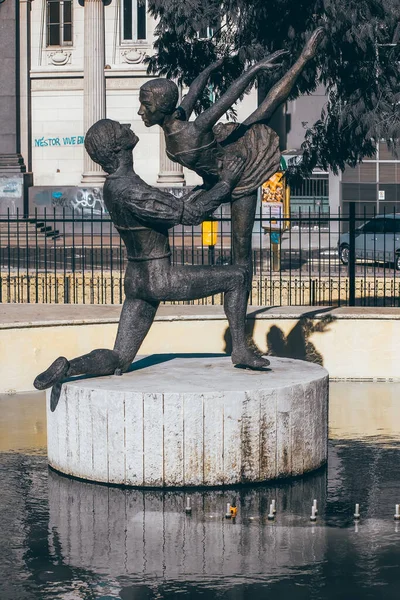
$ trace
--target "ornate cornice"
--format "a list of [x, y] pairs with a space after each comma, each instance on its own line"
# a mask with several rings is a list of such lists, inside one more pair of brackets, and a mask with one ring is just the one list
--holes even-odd
[[[101, 0], [105, 6], [107, 6], [111, 4], [112, 0]], [[85, 2], [85, 0], [78, 0], [79, 5], [84, 6]], [[0, 2], [3, 1], [5, 0], [0, 0]], [[95, 1], [97, 0], [93, 0], [91, 1]]]
[[146, 52], [143, 49], [135, 47], [131, 47], [129, 48], [121, 49], [121, 57], [123, 61], [129, 64], [134, 64], [132, 65], [143, 63], [146, 56]]

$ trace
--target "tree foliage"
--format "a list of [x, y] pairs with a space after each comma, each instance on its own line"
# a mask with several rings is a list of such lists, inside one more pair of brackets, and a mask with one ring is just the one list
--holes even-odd
[[[156, 31], [155, 55], [149, 59], [149, 72], [176, 78], [185, 85], [189, 84], [203, 68], [222, 56], [228, 57], [222, 68], [212, 75], [211, 81], [215, 94], [220, 95], [247, 65], [280, 48], [289, 50], [280, 70], [272, 71], [257, 83], [268, 90], [287, 68], [295, 61], [311, 31], [321, 24], [327, 33], [316, 58], [310, 62], [296, 83], [290, 99], [313, 92], [320, 83], [327, 89], [327, 101], [319, 120], [306, 131], [303, 149], [302, 173], [307, 174], [316, 166], [342, 171], [347, 164], [353, 166], [363, 158], [374, 154], [374, 139], [385, 139], [394, 146], [400, 137], [400, 42], [399, 38], [400, 0], [148, 0], [149, 10], [158, 20]], [[208, 26], [213, 27], [213, 35], [208, 39], [201, 39], [198, 32]], [[196, 111], [206, 108], [210, 101], [209, 96], [205, 93]]]

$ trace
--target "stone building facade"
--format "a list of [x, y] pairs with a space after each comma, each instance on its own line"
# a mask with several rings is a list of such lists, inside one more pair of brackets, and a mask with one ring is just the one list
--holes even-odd
[[[96, 119], [107, 117], [131, 124], [140, 139], [135, 154], [135, 166], [138, 173], [150, 184], [168, 186], [196, 185], [199, 181], [196, 175], [169, 161], [165, 154], [164, 140], [158, 127], [147, 129], [137, 114], [139, 106], [138, 94], [140, 86], [149, 79], [145, 59], [152, 51], [156, 22], [147, 14], [146, 5], [136, 0], [4, 0], [0, 5], [0, 73], [3, 83], [0, 96], [8, 101], [0, 110], [0, 202], [3, 208], [13, 202], [2, 197], [2, 175], [7, 172], [26, 185], [31, 181], [26, 173], [32, 173], [34, 186], [30, 191], [31, 205], [29, 209], [51, 203], [54, 194], [76, 194], [78, 190], [100, 190], [105, 175], [86, 155], [83, 144], [85, 132]], [[340, 177], [321, 172], [315, 173], [310, 186], [300, 193], [299, 204], [313, 201], [328, 206], [333, 213], [353, 199], [361, 205], [367, 203], [368, 210], [397, 207], [400, 202], [400, 163], [389, 155], [385, 146], [381, 143], [376, 161], [366, 161], [355, 169], [349, 169]], [[299, 151], [306, 127], [317, 119], [325, 102], [325, 95], [322, 87], [311, 97], [300, 98], [285, 107], [285, 146], [295, 154]], [[252, 91], [237, 107], [239, 121], [244, 118], [257, 107], [256, 91]], [[18, 44], [11, 44], [9, 39], [16, 39]]]
[[[31, 16], [31, 112], [32, 164], [36, 186], [62, 186], [99, 184], [102, 178], [88, 174], [83, 143], [85, 130], [99, 118], [106, 117], [129, 123], [140, 138], [135, 154], [135, 166], [139, 174], [151, 184], [174, 185], [198, 183], [198, 177], [166, 159], [161, 130], [157, 127], [147, 129], [137, 114], [139, 106], [138, 94], [140, 86], [149, 79], [146, 70], [145, 58], [151, 53], [154, 40], [155, 21], [146, 13], [146, 7], [135, 0], [114, 0], [104, 3], [100, 0], [33, 0]], [[239, 113], [245, 115], [256, 107], [255, 95], [246, 98], [239, 108]]]

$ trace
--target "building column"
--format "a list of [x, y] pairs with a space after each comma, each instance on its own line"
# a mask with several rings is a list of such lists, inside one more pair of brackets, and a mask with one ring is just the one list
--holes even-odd
[[[166, 187], [173, 186], [181, 186], [185, 185], [185, 179], [183, 171], [183, 167], [179, 164], [174, 162], [169, 159], [166, 153], [166, 147], [164, 133], [160, 127], [160, 146], [159, 163], [160, 167], [157, 182], [158, 184]], [[176, 82], [179, 92], [179, 105], [182, 98], [182, 87]]]
[[19, 8], [20, 12], [19, 19], [20, 45], [20, 120], [21, 142], [21, 153], [28, 170], [31, 170], [31, 120], [30, 97], [30, 51], [31, 39], [30, 35], [31, 11], [31, 0], [19, 0], [20, 4]]
[[19, 0], [4, 0], [0, 5], [0, 159], [0, 213], [5, 213], [9, 210], [11, 214], [15, 214], [18, 210], [21, 215], [27, 212], [28, 202], [27, 188], [31, 183], [31, 175], [26, 173], [26, 167], [21, 152], [20, 119], [20, 82], [19, 77], [20, 63]]
[[329, 169], [329, 206], [331, 215], [333, 216], [337, 215], [342, 208], [341, 195], [341, 188], [342, 184], [341, 179], [342, 179], [340, 171], [338, 175], [336, 175], [331, 171]]
[[185, 179], [183, 171], [183, 167], [179, 164], [174, 162], [169, 159], [166, 153], [166, 147], [164, 133], [161, 127], [160, 130], [160, 153], [159, 158], [160, 164], [160, 168], [157, 181], [158, 184], [167, 187], [171, 186], [184, 185], [185, 183]]
[[[84, 0], [84, 124], [84, 134], [97, 121], [106, 117], [106, 95], [104, 69], [105, 63], [105, 38], [104, 5], [102, 0]], [[85, 151], [84, 156], [84, 171], [81, 183], [88, 185], [100, 185], [104, 183], [105, 175], [101, 167], [90, 159], [89, 155]]]

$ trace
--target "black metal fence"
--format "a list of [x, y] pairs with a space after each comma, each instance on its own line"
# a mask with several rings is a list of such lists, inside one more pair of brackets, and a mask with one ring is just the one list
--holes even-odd
[[[299, 211], [284, 219], [274, 214], [258, 213], [253, 230], [253, 282], [250, 303], [256, 305], [283, 306], [304, 305], [327, 306], [335, 305], [400, 306], [400, 216], [393, 212], [368, 217], [364, 214], [356, 214], [356, 206], [351, 203], [349, 213], [334, 215], [324, 211]], [[24, 217], [0, 214], [0, 302], [65, 303], [113, 304], [124, 302], [123, 279], [127, 260], [125, 248], [106, 213], [86, 214], [59, 212], [55, 211]], [[231, 220], [221, 212], [215, 221], [218, 232], [216, 245], [210, 246], [205, 245], [200, 227], [177, 226], [170, 233], [172, 262], [179, 265], [214, 264], [226, 265], [231, 263]], [[219, 295], [194, 302], [204, 304], [221, 303], [223, 298]]]

